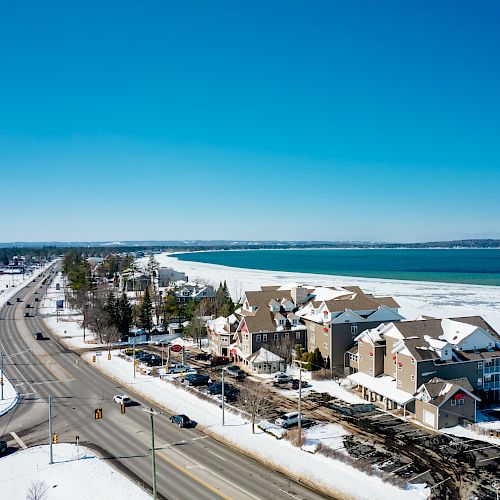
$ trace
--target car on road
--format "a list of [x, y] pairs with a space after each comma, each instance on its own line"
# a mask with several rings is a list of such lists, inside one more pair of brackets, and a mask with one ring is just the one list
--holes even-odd
[[7, 446], [7, 442], [4, 440], [0, 440], [0, 455], [2, 455], [6, 453], [8, 447]]
[[210, 359], [210, 366], [215, 367], [215, 366], [219, 366], [229, 364], [230, 361], [228, 357], [226, 356], [215, 356]]
[[126, 405], [126, 406], [131, 404], [133, 402], [132, 401], [130, 397], [123, 394], [119, 395], [115, 395], [113, 399], [115, 403], [122, 404]]
[[21, 298], [19, 297], [17, 297], [16, 300], [17, 302], [21, 302]]
[[39, 297], [35, 297], [34, 301], [35, 299], [35, 302], [39, 302], [40, 301]]
[[37, 289], [35, 292], [34, 290], [34, 294], [39, 294], [39, 292]]
[[7, 304], [8, 305], [12, 305], [11, 301], [7, 301], [6, 305]]
[[185, 415], [174, 415], [169, 418], [170, 422], [177, 425], [182, 428], [192, 426], [192, 421]]
[[299, 414], [298, 412], [290, 412], [284, 414], [280, 417], [275, 420], [275, 424], [280, 427], [287, 429], [293, 426], [298, 424]]
[[30, 317], [30, 313], [29, 312], [25, 312], [24, 315], [24, 317]]
[[209, 376], [207, 375], [194, 373], [190, 373], [183, 378], [183, 383], [190, 386], [198, 386], [207, 385], [209, 380]]
[[42, 332], [35, 332], [34, 335], [35, 340], [44, 340], [45, 337], [44, 336]]

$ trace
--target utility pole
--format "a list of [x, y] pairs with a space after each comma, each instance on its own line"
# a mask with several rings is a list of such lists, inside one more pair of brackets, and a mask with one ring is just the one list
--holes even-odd
[[0, 352], [0, 369], [1, 377], [0, 381], [1, 389], [1, 400], [5, 399], [4, 398], [4, 379], [3, 360], [4, 356], [3, 352]]
[[157, 496], [156, 473], [155, 450], [154, 427], [154, 416], [161, 414], [150, 407], [150, 409], [142, 408], [143, 411], [150, 414], [151, 428], [151, 443], [152, 465], [152, 471], [153, 493], [153, 500], [157, 500]]
[[49, 464], [53, 464], [53, 448], [52, 444], [53, 440], [52, 427], [52, 396], [48, 396], [48, 410], [49, 432], [49, 437], [50, 457]]
[[222, 424], [224, 427], [225, 423], [225, 399], [224, 374], [225, 370], [223, 368], [221, 373], [222, 379], [222, 387], [221, 391], [222, 399]]
[[299, 441], [300, 443], [302, 432], [302, 421], [301, 410], [302, 386], [302, 367], [303, 366], [299, 365], [299, 388], [298, 409], [298, 427]]
[[136, 345], [135, 340], [134, 338], [133, 347], [133, 368], [134, 378], [136, 378], [136, 364], [135, 351]]

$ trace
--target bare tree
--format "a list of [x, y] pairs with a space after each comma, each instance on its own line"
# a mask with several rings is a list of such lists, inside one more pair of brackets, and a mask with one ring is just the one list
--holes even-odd
[[289, 336], [290, 337], [286, 338], [283, 333], [278, 340], [274, 340], [274, 338], [269, 342], [268, 346], [265, 346], [269, 351], [277, 355], [283, 359], [286, 366], [291, 362], [296, 343], [295, 336], [295, 332], [289, 332]]
[[26, 494], [26, 500], [43, 500], [46, 498], [47, 492], [49, 488], [45, 482], [41, 481], [32, 481], [31, 485]]
[[255, 424], [258, 418], [262, 417], [266, 412], [270, 410], [272, 406], [269, 397], [269, 393], [266, 387], [261, 383], [257, 383], [246, 381], [244, 386], [241, 391], [240, 396], [240, 400], [243, 404], [244, 410], [250, 415], [252, 427], [252, 433], [255, 433]]

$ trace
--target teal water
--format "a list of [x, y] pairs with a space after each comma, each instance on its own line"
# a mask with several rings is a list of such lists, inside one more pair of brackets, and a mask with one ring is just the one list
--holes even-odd
[[175, 256], [181, 260], [216, 264], [233, 267], [279, 271], [391, 279], [490, 285], [500, 286], [500, 249], [369, 249], [337, 250], [270, 250], [240, 251], [219, 251], [181, 254]]

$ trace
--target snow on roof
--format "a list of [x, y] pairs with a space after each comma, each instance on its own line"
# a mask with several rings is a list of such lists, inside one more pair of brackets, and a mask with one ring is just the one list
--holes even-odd
[[262, 347], [249, 358], [249, 362], [255, 363], [278, 362], [282, 362], [283, 358], [272, 352]]
[[311, 295], [314, 295], [314, 301], [328, 301], [333, 300], [339, 297], [348, 295], [352, 295], [352, 292], [343, 288], [335, 288], [335, 289], [324, 287], [317, 287], [312, 291]]
[[463, 340], [477, 329], [477, 326], [476, 326], [461, 322], [459, 322], [449, 319], [441, 319], [441, 325], [443, 333], [439, 338], [453, 345], [459, 344]]
[[411, 394], [397, 388], [395, 379], [389, 376], [373, 377], [361, 372], [357, 372], [346, 377], [353, 382], [371, 390], [399, 404], [403, 405], [415, 399], [414, 396]]
[[429, 345], [433, 350], [439, 351], [443, 349], [446, 346], [447, 342], [442, 340], [435, 339], [427, 335], [424, 335], [424, 339]]

